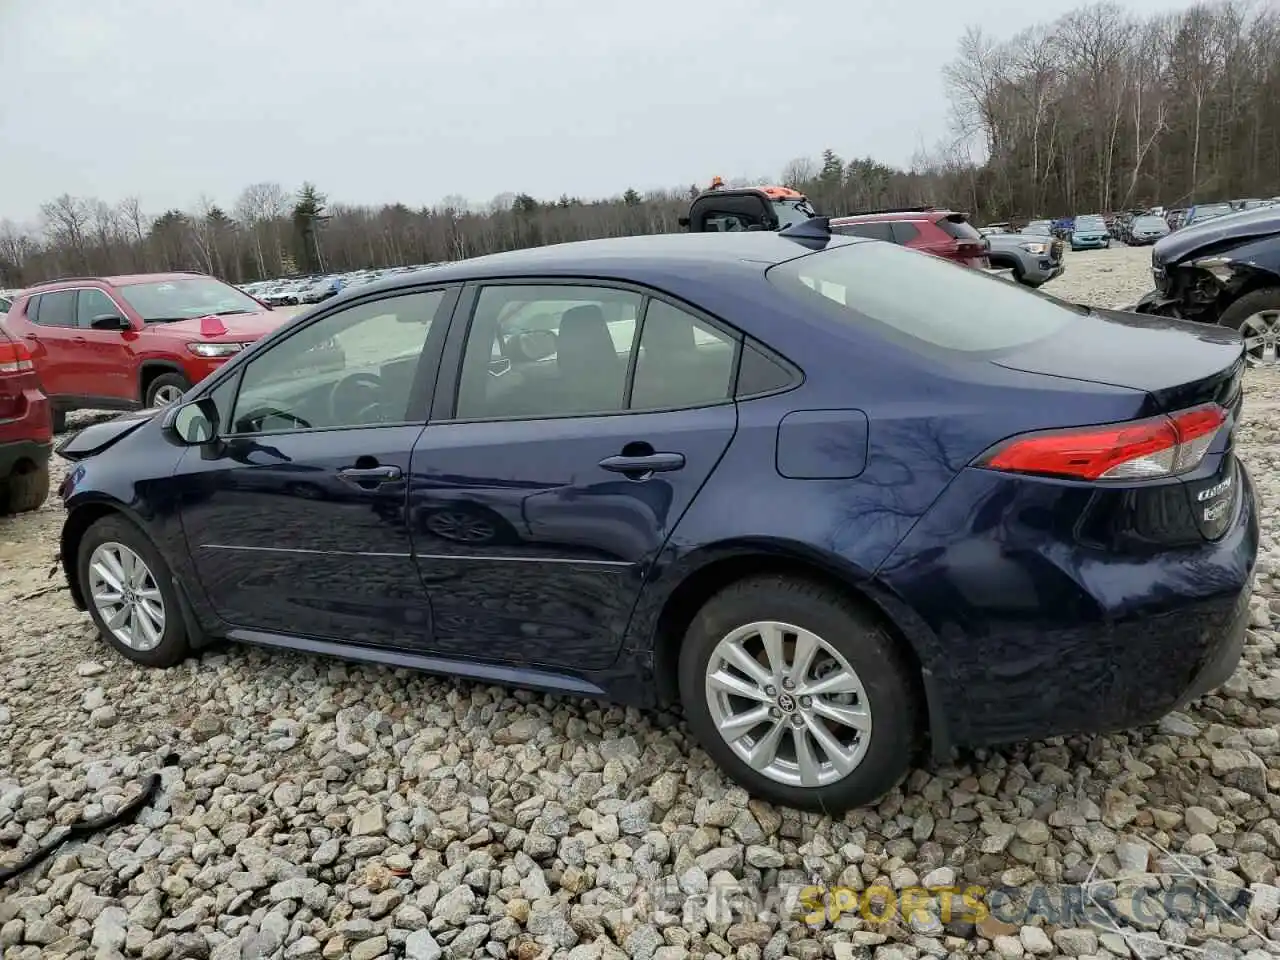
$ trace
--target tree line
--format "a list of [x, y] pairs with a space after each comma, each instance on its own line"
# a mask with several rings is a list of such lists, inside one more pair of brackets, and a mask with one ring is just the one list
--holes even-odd
[[[1136, 18], [1111, 1], [1081, 7], [1053, 22], [1001, 39], [973, 27], [960, 39], [956, 58], [942, 71], [953, 111], [949, 134], [902, 170], [868, 157], [844, 159], [833, 150], [789, 163], [778, 179], [808, 194], [820, 212], [838, 214], [861, 209], [932, 204], [966, 210], [976, 221], [1022, 219], [1280, 194], [1280, 3], [1224, 0], [1149, 18]], [[20, 286], [56, 276], [193, 269], [240, 282], [270, 277], [452, 260], [528, 246], [600, 237], [675, 231], [699, 186], [641, 193], [631, 188], [613, 198], [541, 200], [525, 193], [503, 193], [482, 206], [453, 195], [434, 206], [415, 209], [401, 203], [375, 207], [332, 202], [311, 182], [291, 192], [275, 182], [247, 186], [229, 210], [205, 196], [191, 209], [147, 214], [137, 196], [115, 203], [64, 195], [42, 205], [40, 223], [32, 229], [0, 220], [0, 286]]]

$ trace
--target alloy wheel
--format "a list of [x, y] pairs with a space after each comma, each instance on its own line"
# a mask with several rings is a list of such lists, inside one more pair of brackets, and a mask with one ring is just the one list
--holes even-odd
[[1245, 340], [1247, 361], [1250, 366], [1270, 367], [1280, 364], [1280, 308], [1268, 308], [1251, 315], [1241, 323], [1239, 330]]
[[444, 511], [431, 514], [424, 523], [431, 532], [444, 539], [456, 542], [471, 543], [484, 543], [496, 538], [496, 529], [488, 519], [460, 511]]
[[153, 401], [157, 407], [164, 407], [176, 402], [183, 396], [183, 392], [179, 387], [170, 385], [165, 385], [158, 388], [153, 395]]
[[838, 782], [853, 772], [866, 756], [872, 731], [872, 720], [865, 688], [856, 671], [836, 648], [811, 631], [776, 621], [758, 621], [739, 627], [717, 642], [706, 667], [705, 692], [711, 717], [720, 736], [743, 762], [770, 780], [792, 787], [820, 787]]
[[155, 578], [145, 562], [131, 549], [117, 542], [104, 542], [94, 549], [89, 561], [89, 593], [95, 608], [110, 631], [126, 647], [142, 652], [150, 651], [160, 644], [165, 630], [165, 604]]

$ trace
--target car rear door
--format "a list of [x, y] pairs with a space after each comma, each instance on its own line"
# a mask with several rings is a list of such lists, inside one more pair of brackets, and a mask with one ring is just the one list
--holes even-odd
[[40, 294], [29, 299], [26, 309], [27, 324], [21, 332], [31, 350], [43, 391], [50, 397], [92, 397], [94, 386], [87, 374], [87, 367], [84, 362], [84, 341], [76, 325], [76, 290], [60, 290]]
[[[409, 503], [413, 550], [428, 589], [436, 622], [435, 647], [446, 656], [515, 663], [572, 673], [612, 664], [645, 577], [679, 520], [716, 467], [736, 432], [737, 416], [731, 390], [739, 337], [707, 317], [638, 289], [589, 281], [530, 281], [476, 284], [466, 289], [451, 327], [433, 417], [413, 451]], [[537, 315], [523, 331], [507, 318]]]

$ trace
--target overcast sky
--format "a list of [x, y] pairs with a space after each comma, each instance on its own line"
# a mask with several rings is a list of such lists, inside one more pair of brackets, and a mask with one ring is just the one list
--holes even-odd
[[[831, 147], [844, 157], [869, 155], [899, 165], [946, 134], [948, 109], [940, 73], [968, 23], [1008, 36], [1059, 9], [1018, 0], [876, 2], [861, 0], [468, 0], [0, 0], [0, 218], [31, 220], [42, 202], [64, 192], [109, 200], [137, 194], [149, 211], [192, 206], [202, 193], [229, 207], [246, 183], [273, 179], [292, 189], [308, 178], [334, 201], [428, 205], [454, 193], [482, 203], [502, 191], [595, 196], [708, 181], [711, 176], [775, 176], [790, 158]], [[1125, 6], [1143, 14], [1172, 7], [1177, 0], [1125, 0]]]

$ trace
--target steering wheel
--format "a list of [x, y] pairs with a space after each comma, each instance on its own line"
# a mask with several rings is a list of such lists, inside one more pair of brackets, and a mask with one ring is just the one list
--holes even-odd
[[[293, 427], [301, 429], [310, 429], [313, 424], [287, 410], [288, 403], [268, 398], [261, 401], [253, 409], [236, 419], [236, 429], [242, 432], [261, 432], [264, 424], [269, 420], [283, 420]], [[249, 425], [248, 429], [242, 428], [245, 424]]]
[[[335, 383], [329, 395], [329, 406], [330, 422], [339, 423], [339, 410], [346, 410], [354, 407], [357, 411], [355, 419], [357, 423], [376, 422], [376, 416], [371, 420], [365, 419], [381, 406], [383, 386], [381, 379], [378, 375], [366, 372], [357, 372], [346, 376]], [[372, 393], [372, 402], [368, 398]]]

